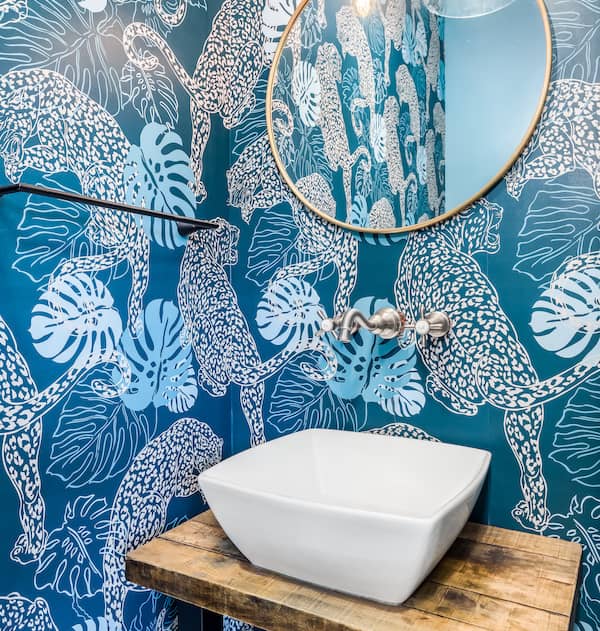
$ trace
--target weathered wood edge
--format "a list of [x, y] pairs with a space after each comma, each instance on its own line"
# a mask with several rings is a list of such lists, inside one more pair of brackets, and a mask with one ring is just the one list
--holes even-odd
[[[298, 609], [239, 589], [221, 585], [166, 568], [161, 568], [136, 558], [139, 554], [135, 551], [128, 556], [126, 564], [128, 580], [151, 587], [185, 602], [238, 618], [273, 631], [313, 629], [317, 631], [360, 631], [366, 628], [325, 618], [310, 611]], [[509, 541], [513, 551], [521, 550], [527, 553], [579, 564], [581, 556], [581, 547], [575, 543], [469, 523], [459, 538], [500, 547], [507, 547], [501, 543], [504, 537]], [[172, 546], [172, 553], [177, 555], [177, 547], [199, 548], [205, 554], [221, 555], [252, 567], [226, 537], [210, 511], [206, 511], [174, 529], [159, 536], [165, 545]], [[427, 629], [470, 630], [488, 628], [469, 621], [445, 616], [421, 608], [410, 599], [410, 607], [402, 606], [403, 616], [410, 610], [418, 616], [415, 620], [399, 620], [395, 629], [415, 629], [414, 623], [423, 624], [427, 617]], [[191, 522], [199, 524], [214, 530], [215, 545], [199, 546], [191, 542], [179, 540], [184, 526]], [[569, 617], [559, 612], [544, 610], [548, 617], [543, 627], [549, 631], [567, 630], [569, 625]], [[464, 592], [465, 597], [475, 598], [485, 606], [497, 599], [488, 597], [476, 591], [470, 592], [462, 586], [442, 585], [444, 593]], [[330, 593], [310, 586], [298, 589], [313, 590], [315, 596]], [[366, 601], [344, 597], [348, 599], [349, 607], [356, 601], [358, 607]], [[507, 600], [508, 606], [525, 608], [530, 607]], [[578, 585], [569, 583], [573, 598]], [[427, 582], [435, 590], [435, 582], [430, 578]], [[576, 601], [574, 597], [571, 602], [574, 608]]]

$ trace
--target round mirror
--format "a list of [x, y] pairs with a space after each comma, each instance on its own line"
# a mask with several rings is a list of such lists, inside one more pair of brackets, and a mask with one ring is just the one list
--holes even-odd
[[[267, 123], [273, 156], [286, 182], [306, 206], [333, 223], [364, 232], [400, 232], [425, 227], [452, 215], [479, 199], [503, 177], [528, 142], [539, 119], [549, 84], [551, 57], [550, 25], [543, 0], [518, 0], [496, 13], [469, 19], [440, 18], [429, 12], [419, 0], [301, 0], [280, 40], [271, 69], [267, 97]], [[287, 0], [267, 0], [264, 18], [277, 13], [277, 5], [288, 6]]]

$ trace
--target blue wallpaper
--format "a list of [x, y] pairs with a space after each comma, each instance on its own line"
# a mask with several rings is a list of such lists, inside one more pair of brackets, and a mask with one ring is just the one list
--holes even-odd
[[[186, 244], [166, 225], [88, 207], [23, 196], [2, 199], [0, 278], [0, 392], [3, 468], [0, 492], [5, 509], [0, 531], [0, 627], [22, 631], [145, 631], [176, 628], [175, 612], [166, 599], [125, 583], [122, 564], [126, 551], [203, 508], [194, 486], [196, 474], [226, 454], [304, 427], [334, 427], [443, 440], [483, 447], [493, 451], [491, 475], [476, 517], [490, 523], [578, 541], [585, 547], [577, 631], [600, 629], [598, 326], [599, 318], [598, 139], [600, 9], [584, 0], [553, 0], [549, 5], [555, 42], [553, 80], [544, 116], [532, 143], [506, 179], [475, 207], [435, 228], [401, 238], [360, 239], [317, 218], [291, 197], [278, 175], [267, 143], [264, 110], [266, 80], [276, 43], [294, 7], [285, 0], [229, 0], [208, 8], [202, 1], [0, 0], [0, 174], [3, 182], [23, 180], [125, 200], [180, 214], [220, 217], [218, 230], [196, 234]], [[421, 307], [446, 309], [457, 322], [450, 338], [427, 347], [383, 342], [363, 333], [348, 346], [315, 336], [321, 317], [355, 304], [367, 311], [388, 301], [415, 315]], [[245, 626], [227, 619], [229, 630]]]
[[320, 211], [340, 221], [364, 228], [387, 229], [410, 225], [444, 213], [445, 141], [443, 30], [438, 20], [420, 3], [390, 1], [386, 3], [337, 0], [315, 0], [306, 4], [289, 33], [277, 63], [273, 93], [273, 131], [278, 153], [289, 177], [305, 199]]
[[[167, 598], [128, 585], [123, 574], [125, 552], [203, 509], [196, 482], [198, 472], [217, 462], [229, 448], [228, 400], [209, 397], [197, 382], [198, 371], [177, 290], [185, 244], [172, 225], [93, 207], [20, 195], [1, 200], [0, 427], [3, 442], [0, 493], [4, 508], [0, 528], [0, 629], [8, 631], [156, 631], [176, 628], [176, 610]], [[202, 199], [202, 181], [212, 180], [211, 204], [223, 207], [225, 200], [224, 166], [228, 160], [226, 131], [217, 123], [210, 136], [199, 133], [189, 106], [190, 80], [169, 68], [164, 56], [152, 61], [147, 52], [171, 47], [180, 63], [192, 69], [203, 51], [197, 37], [207, 40], [217, 8], [208, 10], [202, 0], [189, 1], [178, 13], [177, 2], [108, 2], [104, 0], [2, 0], [0, 4], [0, 183], [24, 181], [147, 206], [186, 216], [196, 215], [196, 195]], [[214, 160], [202, 171], [202, 153]], [[140, 31], [149, 39], [135, 39]]]
[[[265, 141], [258, 90], [256, 114], [231, 131], [232, 164], [228, 176], [232, 223], [239, 227], [239, 263], [233, 269], [233, 285], [263, 359], [290, 350], [289, 362], [265, 379], [262, 412], [267, 440], [306, 427], [330, 427], [443, 440], [489, 449], [493, 454], [491, 473], [475, 517], [487, 523], [578, 541], [585, 547], [577, 631], [600, 630], [600, 459], [598, 452], [600, 410], [599, 387], [600, 282], [598, 214], [600, 206], [598, 122], [600, 118], [600, 10], [596, 4], [577, 0], [551, 0], [549, 7], [554, 41], [552, 82], [543, 118], [527, 150], [505, 179], [484, 199], [465, 212], [433, 228], [398, 238], [360, 238], [319, 220], [288, 195], [278, 178]], [[301, 345], [308, 346], [319, 317], [353, 306], [370, 312], [387, 303], [398, 305], [414, 318], [422, 308], [446, 310], [456, 324], [449, 338], [416, 347], [409, 338], [400, 347], [361, 331], [348, 346], [325, 337], [323, 349], [313, 347], [298, 355]], [[232, 398], [234, 451], [248, 446], [247, 414]], [[270, 21], [279, 7], [280, 25], [285, 22], [285, 3], [267, 0]], [[238, 195], [239, 182], [244, 182], [245, 197]]]

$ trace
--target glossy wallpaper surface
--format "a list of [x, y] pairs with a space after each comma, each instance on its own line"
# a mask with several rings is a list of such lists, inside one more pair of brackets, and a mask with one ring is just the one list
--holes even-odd
[[[304, 427], [335, 427], [445, 440], [489, 448], [493, 453], [492, 474], [477, 516], [491, 523], [579, 541], [585, 548], [577, 631], [600, 629], [600, 579], [598, 418], [599, 246], [598, 125], [600, 8], [578, 0], [555, 0], [549, 5], [555, 42], [553, 81], [542, 123], [530, 147], [506, 179], [477, 206], [438, 227], [400, 240], [364, 241], [319, 220], [293, 200], [279, 178], [269, 151], [264, 116], [266, 78], [277, 40], [294, 8], [283, 0], [228, 0], [216, 4], [114, 0], [0, 0], [0, 174], [4, 180], [36, 182], [149, 205], [171, 212], [222, 218], [216, 231], [198, 233], [185, 244], [170, 227], [92, 208], [25, 197], [2, 199], [0, 386], [4, 470], [0, 483], [5, 516], [0, 525], [0, 627], [19, 630], [102, 631], [176, 629], [175, 613], [162, 598], [134, 588], [123, 580], [124, 552], [201, 509], [201, 499], [193, 494], [196, 473], [228, 453]], [[362, 333], [349, 347], [314, 335], [321, 317], [352, 305], [374, 310], [387, 300], [414, 315], [423, 307], [445, 309], [457, 323], [448, 340], [425, 347], [384, 343]], [[227, 628], [244, 628], [228, 619]]]

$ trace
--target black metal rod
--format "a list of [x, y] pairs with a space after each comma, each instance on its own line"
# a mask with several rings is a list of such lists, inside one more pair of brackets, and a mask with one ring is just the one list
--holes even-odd
[[0, 187], [0, 196], [17, 193], [27, 193], [74, 202], [87, 204], [155, 218], [170, 221], [175, 221], [180, 235], [187, 236], [198, 230], [218, 228], [218, 224], [209, 221], [166, 213], [122, 203], [94, 198], [75, 193], [24, 183], [17, 183]]

